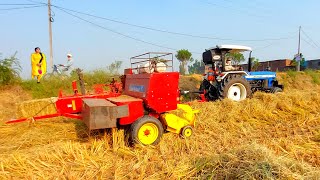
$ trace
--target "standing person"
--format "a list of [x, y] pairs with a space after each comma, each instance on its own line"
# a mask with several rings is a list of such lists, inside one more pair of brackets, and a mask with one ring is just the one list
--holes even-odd
[[45, 56], [41, 51], [39, 47], [37, 47], [36, 46], [35, 51], [31, 56], [31, 62], [32, 70], [31, 72], [32, 78], [36, 77], [37, 79], [37, 83], [40, 83], [40, 80], [46, 72], [46, 58]]

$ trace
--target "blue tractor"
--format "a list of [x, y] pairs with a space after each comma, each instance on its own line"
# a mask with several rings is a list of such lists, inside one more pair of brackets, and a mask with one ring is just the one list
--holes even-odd
[[[251, 55], [252, 49], [246, 46], [232, 45], [218, 45], [212, 48], [206, 49], [202, 56], [206, 68], [205, 76], [202, 82], [200, 87], [200, 91], [202, 99], [206, 101], [210, 101], [227, 98], [236, 101], [240, 101], [245, 99], [251, 97], [252, 93], [258, 91], [262, 91], [272, 93], [277, 93], [283, 91], [283, 85], [280, 85], [276, 79], [276, 73], [268, 71], [269, 70], [263, 71], [251, 72], [252, 68], [252, 60]], [[237, 67], [231, 64], [231, 59], [228, 58], [228, 54], [232, 53], [236, 53], [245, 52], [245, 51], [249, 52], [248, 69], [247, 71], [244, 71], [242, 67]]]

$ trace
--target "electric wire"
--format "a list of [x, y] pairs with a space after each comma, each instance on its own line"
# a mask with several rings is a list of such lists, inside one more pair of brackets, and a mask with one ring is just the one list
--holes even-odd
[[230, 11], [234, 13], [234, 11], [237, 11], [238, 13], [245, 14], [251, 17], [253, 16], [255, 17], [262, 18], [266, 18], [266, 16], [264, 16], [253, 14], [247, 12], [249, 11], [239, 9], [233, 8], [230, 6], [226, 6], [216, 3], [206, 0], [201, 0], [201, 2], [214, 6], [221, 7], [227, 9], [233, 9], [233, 11]]
[[320, 48], [320, 46], [309, 36], [307, 34], [302, 28], [301, 30], [302, 32], [309, 40], [310, 41], [317, 47]]
[[[249, 5], [254, 6], [255, 10], [256, 9], [262, 10], [269, 11], [271, 10], [267, 8], [266, 7], [261, 5], [261, 1], [259, 4], [259, 2], [255, 2], [251, 0], [249, 4], [246, 5]], [[250, 6], [244, 6], [246, 7], [242, 7], [241, 9], [245, 9], [245, 10], [249, 11], [253, 8], [250, 8]], [[231, 3], [233, 3], [236, 1], [228, 0], [223, 0], [223, 1]]]
[[[82, 12], [75, 10], [67, 8], [66, 8], [52, 4], [50, 5], [53, 6], [53, 7], [62, 9], [68, 11], [74, 12], [75, 13], [84, 15], [92, 17], [99, 19], [101, 19], [113, 22], [130, 26], [159, 32], [164, 33], [182, 36], [193, 37], [191, 38], [210, 39], [216, 40], [233, 41], [244, 41], [242, 42], [248, 41], [246, 42], [253, 41], [274, 41], [286, 39], [290, 39], [294, 38], [292, 36], [276, 38], [255, 39], [239, 39], [225, 38], [215, 37], [203, 36], [191, 34], [176, 32], [160, 29], [150, 27], [139, 25], [134, 24], [122, 21], [116, 20], [109, 18], [99, 16], [87, 13]], [[31, 0], [27, 0], [34, 3], [45, 4], [47, 5], [47, 3], [39, 2]]]
[[275, 44], [274, 42], [272, 43], [271, 43], [265, 46], [257, 48], [258, 49], [254, 49], [255, 52], [258, 51], [265, 49], [268, 47], [269, 47]]
[[240, 39], [222, 38], [216, 37], [202, 36], [190, 34], [183, 33], [170, 31], [166, 30], [158, 29], [150, 27], [138, 25], [121, 21], [99, 16], [78, 11], [62, 7], [54, 5], [51, 6], [79, 14], [80, 14], [92, 17], [99, 19], [101, 19], [113, 22], [130, 26], [159, 32], [164, 33], [182, 36], [193, 37], [191, 38], [210, 39], [216, 40], [233, 41], [248, 41], [246, 42], [253, 41], [274, 41], [286, 39], [290, 39], [294, 38], [292, 36], [277, 38], [256, 39]]
[[21, 6], [33, 5], [37, 5], [40, 3], [34, 4], [36, 3], [30, 4], [14, 4], [4, 3], [0, 3], [0, 6], [18, 6], [23, 5]]
[[302, 40], [309, 45], [315, 49], [320, 49], [318, 48], [305, 39], [302, 37], [301, 38]]
[[20, 7], [6, 8], [0, 9], [0, 11], [8, 11], [13, 10], [26, 9], [33, 8], [42, 7], [46, 5], [36, 5], [34, 6], [26, 6]]
[[[294, 38], [294, 36], [285, 37], [277, 38], [255, 39], [236, 39], [224, 38], [214, 37], [202, 36], [170, 31], [164, 30], [133, 24], [108, 18], [82, 12], [66, 8], [51, 4], [51, 6], [52, 6], [70, 15], [93, 25], [109, 31], [115, 33], [124, 37], [132, 39], [140, 42], [159, 47], [172, 50], [177, 50], [177, 49], [160, 45], [150, 42], [133, 37], [113, 30], [97, 24], [70, 13], [66, 11], [68, 11], [88, 16], [113, 22], [130, 26], [146, 29], [159, 32], [177, 35], [183, 36], [187, 36], [195, 38], [208, 39], [222, 40], [235, 41], [276, 41], [290, 39]], [[271, 43], [261, 48], [258, 48], [258, 50], [264, 49], [274, 44], [275, 43]], [[46, 5], [48, 5], [47, 3], [39, 2], [31, 0], [28, 0], [28, 1]], [[193, 53], [200, 54], [202, 53], [194, 52]]]
[[[154, 42], [149, 42], [144, 40], [133, 37], [119, 32], [103, 26], [95, 23], [83, 18], [69, 12], [63, 9], [59, 8], [58, 9], [67, 14], [81, 20], [86, 22], [92, 25], [108, 31], [121, 36], [127, 38], [140, 42], [151, 45], [162, 48], [172, 50], [177, 51], [178, 49], [161, 45], [153, 43]], [[195, 52], [191, 52], [195, 54], [199, 54], [201, 53]]]

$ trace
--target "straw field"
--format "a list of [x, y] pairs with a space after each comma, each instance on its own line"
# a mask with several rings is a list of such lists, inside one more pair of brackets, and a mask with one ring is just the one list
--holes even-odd
[[[10, 89], [1, 91], [0, 136], [0, 179], [159, 179], [320, 179], [320, 99], [319, 72], [309, 71], [300, 73], [291, 72], [278, 74], [281, 83], [285, 84], [285, 92], [277, 94], [256, 93], [253, 98], [240, 102], [232, 102], [227, 100], [205, 103], [192, 103], [193, 107], [202, 111], [197, 115], [195, 133], [190, 139], [181, 139], [178, 135], [171, 133], [165, 133], [159, 145], [152, 147], [126, 147], [115, 150], [112, 144], [112, 135], [101, 133], [88, 137], [83, 124], [79, 121], [62, 118], [40, 121], [30, 125], [26, 123], [5, 126], [4, 121], [14, 115], [13, 104], [30, 98], [29, 92], [23, 92], [25, 98], [21, 100], [22, 94], [21, 89], [11, 92], [15, 95], [10, 95]], [[198, 83], [193, 78], [191, 82]], [[187, 84], [190, 80], [184, 80]]]

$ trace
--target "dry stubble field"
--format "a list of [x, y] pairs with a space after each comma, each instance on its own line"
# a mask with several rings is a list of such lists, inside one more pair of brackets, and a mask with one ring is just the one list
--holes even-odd
[[[13, 87], [8, 87], [0, 91], [0, 179], [159, 179], [320, 179], [320, 87], [317, 80], [320, 76], [320, 72], [313, 72], [311, 75], [307, 73], [290, 74], [282, 73], [278, 74], [280, 81], [286, 85], [285, 92], [277, 94], [256, 93], [253, 98], [240, 102], [232, 102], [227, 100], [205, 103], [192, 103], [193, 107], [202, 111], [197, 117], [195, 132], [190, 139], [182, 139], [177, 135], [167, 132], [163, 137], [160, 144], [154, 147], [130, 147], [113, 151], [110, 136], [99, 135], [87, 138], [84, 125], [80, 122], [63, 118], [40, 121], [30, 126], [26, 123], [5, 126], [4, 121], [15, 116], [15, 104], [24, 100], [32, 99], [30, 93], [17, 86]], [[185, 77], [183, 82], [197, 82], [191, 77]]]

